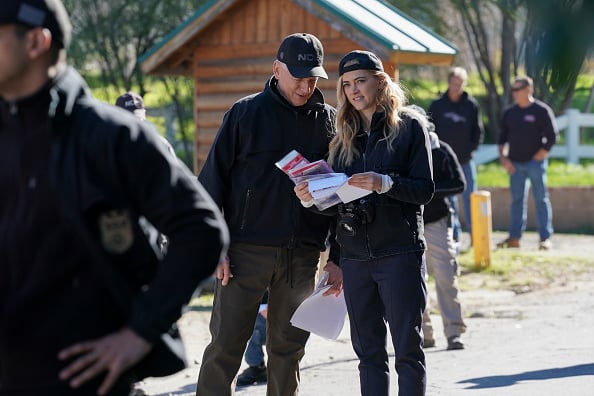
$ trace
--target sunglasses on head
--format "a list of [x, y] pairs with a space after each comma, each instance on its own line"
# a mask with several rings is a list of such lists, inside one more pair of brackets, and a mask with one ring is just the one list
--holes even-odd
[[524, 85], [520, 86], [512, 86], [511, 89], [512, 92], [516, 92], [524, 89], [528, 86], [527, 85]]

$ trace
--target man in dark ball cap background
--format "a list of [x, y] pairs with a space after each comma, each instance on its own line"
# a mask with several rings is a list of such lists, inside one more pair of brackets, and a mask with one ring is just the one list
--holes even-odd
[[[2, 0], [0, 7], [0, 190], [3, 194], [0, 209], [0, 395], [25, 396], [115, 395], [128, 396], [133, 383], [140, 379], [138, 370], [162, 344], [161, 336], [171, 328], [197, 285], [212, 274], [227, 246], [227, 230], [220, 212], [189, 170], [167, 152], [153, 126], [110, 105], [94, 99], [82, 77], [66, 64], [66, 49], [71, 39], [71, 27], [67, 12], [60, 0]], [[158, 256], [143, 233], [138, 221], [142, 215], [160, 231], [167, 234], [171, 244], [165, 257]]]
[[[296, 395], [299, 387], [299, 366], [309, 333], [291, 325], [290, 320], [294, 312], [304, 299], [312, 293], [320, 252], [325, 250], [325, 241], [332, 218], [309, 211], [300, 204], [293, 191], [293, 181], [274, 165], [292, 150], [296, 150], [311, 162], [325, 158], [334, 129], [335, 109], [325, 103], [321, 91], [316, 88], [318, 78], [328, 78], [323, 66], [323, 48], [318, 38], [308, 33], [295, 33], [284, 38], [273, 62], [273, 75], [266, 83], [263, 91], [238, 100], [226, 114], [200, 174], [199, 179], [223, 212], [230, 231], [231, 245], [228, 257], [216, 269], [217, 282], [210, 325], [212, 340], [205, 350], [197, 385], [197, 396], [227, 396], [234, 393], [235, 381], [247, 343], [251, 336], [263, 295], [268, 289], [267, 368], [267, 394], [271, 396]], [[339, 267], [331, 263], [325, 266], [330, 274], [329, 282], [341, 291], [342, 275]]]

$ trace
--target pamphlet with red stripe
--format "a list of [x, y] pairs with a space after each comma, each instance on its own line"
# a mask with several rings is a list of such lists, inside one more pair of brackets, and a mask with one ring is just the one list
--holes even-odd
[[341, 202], [345, 203], [360, 197], [371, 193], [371, 191], [363, 190], [349, 185], [347, 176], [343, 173], [335, 173], [330, 165], [323, 159], [312, 162], [309, 161], [294, 149], [274, 164], [292, 179], [295, 185], [307, 180], [309, 190], [312, 195], [314, 203], [319, 210], [324, 210]]

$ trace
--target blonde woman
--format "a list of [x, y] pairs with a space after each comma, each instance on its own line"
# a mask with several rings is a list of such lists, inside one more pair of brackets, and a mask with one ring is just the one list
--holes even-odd
[[[431, 200], [434, 190], [432, 178], [431, 149], [426, 128], [426, 119], [405, 105], [405, 96], [398, 84], [394, 83], [384, 71], [380, 60], [375, 54], [365, 51], [351, 51], [339, 63], [337, 122], [337, 132], [330, 144], [329, 161], [336, 171], [348, 174], [350, 185], [372, 191], [368, 196], [346, 204], [340, 204], [326, 211], [337, 215], [336, 242], [331, 251], [331, 260], [340, 263], [343, 273], [343, 285], [350, 322], [352, 345], [359, 359], [361, 395], [389, 395], [389, 364], [386, 343], [387, 330], [386, 323], [390, 326], [400, 395], [424, 395], [426, 386], [425, 358], [422, 347], [421, 320], [426, 301], [425, 271], [422, 258], [426, 245], [423, 233], [422, 205]], [[295, 187], [296, 195], [308, 206], [312, 198], [307, 189], [307, 184], [303, 183]]]

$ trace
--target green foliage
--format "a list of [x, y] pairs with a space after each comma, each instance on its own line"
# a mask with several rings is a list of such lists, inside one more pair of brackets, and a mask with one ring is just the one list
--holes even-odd
[[580, 111], [584, 111], [586, 106], [587, 101], [590, 91], [591, 87], [594, 86], [594, 74], [587, 74], [583, 73], [578, 77], [575, 90], [574, 96], [570, 107], [573, 108], [579, 109]]
[[[562, 160], [552, 159], [548, 171], [548, 187], [588, 186], [594, 186], [594, 161], [585, 161], [579, 165], [569, 164]], [[479, 165], [477, 169], [477, 184], [481, 187], [509, 187], [509, 176], [497, 161], [487, 164]]]
[[144, 77], [138, 64], [138, 58], [162, 39], [172, 30], [178, 26], [202, 4], [205, 0], [81, 0], [63, 0], [70, 13], [73, 27], [73, 39], [69, 50], [70, 58], [78, 69], [99, 70], [103, 84], [112, 84], [124, 89], [129, 89], [135, 84], [139, 86], [138, 93], [144, 94]]
[[583, 255], [569, 255], [563, 252], [559, 253], [532, 251], [497, 249], [491, 252], [491, 261], [489, 266], [479, 267], [475, 265], [473, 249], [469, 250], [460, 254], [458, 259], [462, 275], [459, 279], [461, 289], [468, 290], [480, 288], [485, 289], [512, 290], [519, 293], [529, 291], [533, 289], [547, 286], [556, 281], [564, 279], [569, 274], [574, 277], [589, 276], [594, 270], [591, 258]]
[[[177, 90], [177, 97], [181, 106], [184, 110], [182, 120], [176, 115], [176, 142], [184, 142], [184, 137], [181, 132], [186, 130], [186, 135], [189, 152], [181, 149], [182, 145], [175, 145], [178, 147], [177, 154], [188, 166], [192, 166], [191, 152], [193, 145], [193, 140], [194, 122], [192, 114], [193, 102], [193, 80], [190, 78], [176, 78], [175, 82]], [[148, 112], [147, 120], [156, 126], [158, 131], [164, 136], [166, 131], [165, 118], [161, 116], [156, 117], [150, 115], [152, 109], [163, 109], [172, 105], [171, 96], [168, 92], [166, 84], [169, 80], [164, 80], [160, 78], [148, 77], [146, 80], [146, 92], [143, 98]], [[114, 104], [118, 96], [125, 91], [112, 85], [108, 84], [103, 84], [101, 79], [97, 72], [91, 72], [83, 75], [96, 98], [107, 103]], [[133, 91], [138, 91], [134, 86]]]
[[558, 90], [566, 90], [574, 85], [588, 52], [593, 46], [591, 38], [594, 34], [594, 1], [568, 0], [564, 1], [552, 0], [525, 0], [528, 13], [526, 31], [527, 40], [524, 50], [526, 58], [526, 64], [529, 74], [536, 78], [540, 77], [546, 82], [552, 93]]

